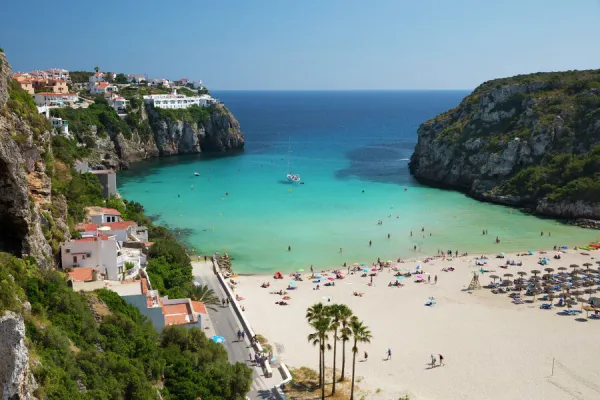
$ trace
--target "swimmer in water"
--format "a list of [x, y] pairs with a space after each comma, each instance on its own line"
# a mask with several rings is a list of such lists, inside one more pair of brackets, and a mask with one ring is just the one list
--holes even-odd
[[369, 247], [373, 246], [372, 245], [372, 241], [370, 239], [369, 243]]
[[291, 246], [288, 246], [288, 251], [291, 251]]

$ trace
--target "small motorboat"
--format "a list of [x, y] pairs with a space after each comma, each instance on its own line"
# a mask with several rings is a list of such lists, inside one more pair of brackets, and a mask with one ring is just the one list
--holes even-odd
[[195, 176], [199, 176], [201, 175], [197, 172], [195, 172], [194, 174]]

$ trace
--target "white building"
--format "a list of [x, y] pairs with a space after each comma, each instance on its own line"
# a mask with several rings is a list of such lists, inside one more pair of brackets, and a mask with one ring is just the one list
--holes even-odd
[[145, 103], [150, 104], [157, 108], [168, 108], [173, 109], [188, 108], [194, 105], [201, 107], [206, 107], [210, 105], [217, 104], [217, 100], [206, 94], [205, 95], [193, 96], [188, 97], [184, 95], [178, 94], [175, 89], [172, 94], [165, 94], [147, 95], [143, 96]]
[[143, 82], [146, 82], [146, 78], [144, 75], [136, 74], [128, 74], [127, 77], [129, 82], [135, 84], [139, 84]]
[[46, 106], [51, 107], [60, 107], [73, 104], [79, 100], [78, 95], [73, 93], [59, 93], [43, 92], [41, 93], [36, 93], [34, 97], [37, 106], [40, 107]]
[[64, 134], [68, 134], [69, 133], [68, 126], [68, 121], [66, 120], [61, 119], [63, 118], [52, 117], [50, 120], [53, 128], [57, 129], [60, 132]]
[[56, 68], [51, 68], [53, 69], [48, 69], [44, 71], [46, 73], [49, 78], [54, 79], [68, 81], [70, 81], [70, 75], [68, 70], [64, 69]]
[[95, 85], [96, 83], [103, 82], [104, 80], [104, 75], [106, 75], [102, 72], [96, 72], [95, 74], [89, 77], [89, 83], [90, 87]]
[[196, 81], [192, 82], [192, 87], [195, 89], [200, 89], [204, 88], [204, 86], [201, 80]]
[[168, 80], [163, 78], [154, 78], [156, 79], [152, 79], [149, 83], [149, 85], [155, 86], [162, 85], [167, 88], [169, 88], [171, 84], [172, 83]]
[[88, 237], [69, 241], [63, 244], [61, 248], [62, 269], [89, 268], [95, 268], [106, 276], [111, 280], [120, 280], [118, 276], [122, 276], [123, 271], [123, 267], [119, 268], [117, 264], [118, 254], [120, 247], [114, 236], [101, 235], [93, 237]]
[[123, 221], [121, 215], [119, 211], [115, 209], [92, 206], [93, 207], [87, 207], [86, 209], [88, 217], [91, 223], [98, 224], [108, 223], [115, 222], [119, 222]]
[[117, 113], [124, 113], [126, 112], [127, 102], [128, 102], [125, 98], [115, 95], [113, 95], [108, 101], [109, 105], [113, 107]]
[[109, 94], [117, 92], [117, 87], [107, 82], [99, 82], [89, 87], [90, 94], [94, 95], [103, 94]]

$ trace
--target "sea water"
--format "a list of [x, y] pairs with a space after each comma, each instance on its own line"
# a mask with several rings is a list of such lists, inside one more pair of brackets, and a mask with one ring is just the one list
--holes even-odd
[[[513, 208], [479, 202], [457, 192], [429, 188], [416, 183], [408, 173], [408, 161], [416, 142], [418, 124], [458, 104], [468, 91], [296, 92], [269, 92], [230, 91], [214, 93], [236, 116], [247, 139], [244, 152], [227, 155], [203, 155], [168, 157], [141, 162], [118, 174], [119, 192], [127, 199], [140, 202], [148, 213], [175, 232], [195, 254], [228, 253], [233, 257], [236, 272], [255, 273], [339, 266], [344, 263], [371, 262], [376, 259], [419, 258], [436, 254], [438, 250], [480, 253], [550, 249], [556, 245], [584, 245], [596, 239], [596, 232], [567, 225], [559, 221], [531, 216]], [[290, 171], [300, 175], [304, 184], [289, 183], [285, 177]]]

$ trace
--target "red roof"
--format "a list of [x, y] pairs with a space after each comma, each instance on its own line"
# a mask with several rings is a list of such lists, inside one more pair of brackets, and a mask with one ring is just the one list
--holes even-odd
[[148, 289], [147, 279], [146, 278], [142, 278], [141, 281], [141, 290], [144, 295], [147, 293]]
[[75, 268], [73, 271], [68, 273], [69, 277], [74, 281], [92, 281], [93, 279], [93, 273], [94, 269], [92, 268]]
[[162, 305], [162, 310], [165, 320], [165, 325], [182, 324], [187, 324], [193, 322], [190, 310], [187, 301], [186, 303]]
[[106, 226], [111, 228], [111, 231], [119, 230], [123, 230], [126, 229], [131, 226], [135, 226], [136, 224], [135, 222], [131, 221], [120, 221], [122, 222], [117, 222], [103, 223], [102, 226]]
[[205, 306], [203, 302], [195, 301], [191, 301], [194, 312], [198, 313], [207, 314], [207, 311]]
[[88, 223], [84, 224], [79, 224], [75, 226], [75, 229], [78, 231], [89, 232], [93, 231], [97, 231], [97, 225], [92, 223]]
[[100, 76], [105, 75], [101, 72], [97, 72], [93, 75], [96, 76]]
[[71, 93], [60, 93], [46, 92], [42, 92], [40, 93], [36, 93], [37, 95], [48, 96], [66, 97], [68, 96], [70, 97], [78, 95]]
[[99, 82], [97, 86], [98, 86], [98, 88], [102, 89], [107, 87], [110, 86], [110, 83], [106, 82]]
[[110, 239], [110, 238], [114, 236], [108, 235], [101, 235], [103, 234], [93, 237], [88, 237], [74, 240], [76, 241], [74, 242], [80, 243], [87, 242], [91, 242], [96, 241], [97, 238], [101, 238], [100, 239], [105, 241]]
[[119, 215], [120, 217], [121, 213], [117, 210], [112, 208], [101, 208], [102, 212], [105, 214], [115, 215]]

